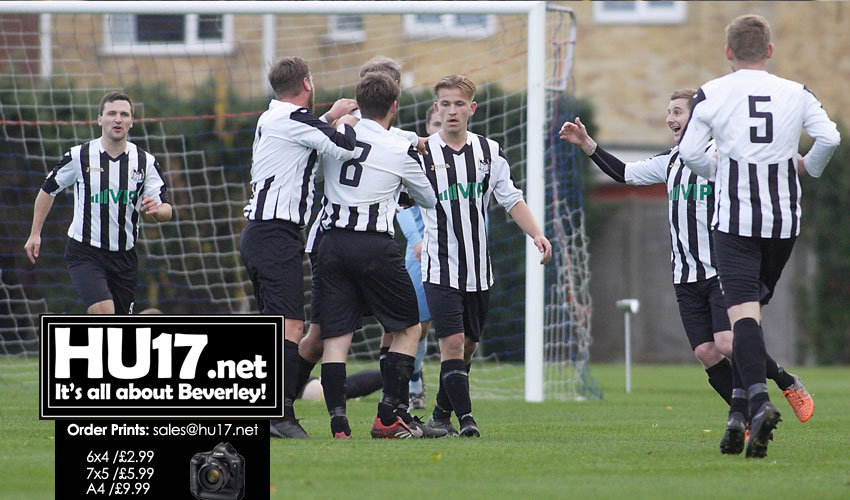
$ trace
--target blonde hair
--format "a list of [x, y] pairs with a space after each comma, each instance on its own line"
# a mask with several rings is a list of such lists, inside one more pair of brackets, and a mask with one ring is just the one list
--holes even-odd
[[435, 98], [437, 98], [439, 90], [455, 88], [460, 89], [464, 96], [471, 101], [474, 99], [476, 88], [475, 84], [469, 79], [461, 75], [451, 74], [443, 77], [434, 87], [434, 92]]
[[738, 17], [727, 25], [726, 30], [727, 44], [731, 49], [737, 59], [746, 62], [758, 62], [766, 59], [770, 40], [770, 28], [766, 19], [760, 15], [749, 14]]
[[697, 92], [695, 89], [685, 88], [687, 89], [680, 89], [673, 92], [670, 97], [670, 101], [681, 99], [688, 99], [689, 109], [693, 107], [693, 99]]

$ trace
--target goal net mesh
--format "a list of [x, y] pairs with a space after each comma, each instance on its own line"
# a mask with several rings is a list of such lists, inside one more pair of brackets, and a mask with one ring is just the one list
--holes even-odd
[[[168, 314], [256, 313], [252, 287], [238, 254], [240, 234], [245, 222], [241, 211], [250, 194], [251, 147], [256, 120], [272, 98], [266, 75], [270, 59], [293, 54], [308, 60], [317, 90], [316, 115], [323, 113], [338, 97], [352, 97], [360, 65], [377, 54], [391, 57], [402, 65], [402, 93], [398, 126], [424, 136], [425, 112], [433, 103], [432, 86], [447, 73], [462, 73], [476, 82], [478, 107], [469, 128], [503, 145], [517, 186], [525, 188], [526, 130], [527, 18], [522, 15], [456, 14], [434, 15], [251, 15], [221, 14], [149, 15], [107, 12], [100, 14], [0, 15], [0, 119], [4, 132], [0, 148], [0, 200], [7, 216], [0, 228], [0, 357], [30, 357], [38, 354], [38, 314], [85, 312], [65, 268], [64, 249], [73, 208], [72, 189], [58, 194], [42, 231], [41, 255], [33, 266], [22, 250], [30, 230], [33, 200], [46, 175], [69, 148], [101, 135], [97, 120], [99, 99], [108, 91], [124, 91], [134, 99], [136, 117], [130, 140], [158, 157], [175, 211], [173, 221], [163, 224], [142, 223], [137, 246], [139, 274], [135, 311], [156, 307]], [[565, 12], [547, 11], [546, 233], [554, 245], [553, 262], [546, 267], [545, 350], [546, 399], [572, 399], [598, 395], [587, 368], [590, 337], [589, 277], [583, 215], [581, 158], [557, 140], [558, 125], [576, 113], [568, 57], [575, 42], [569, 38], [574, 20]], [[489, 214], [489, 235], [496, 285], [492, 290], [487, 325], [472, 372], [472, 397], [522, 398], [524, 370], [524, 235], [495, 202]], [[381, 329], [372, 319], [355, 336], [352, 357], [377, 360]], [[439, 349], [432, 335], [428, 361], [439, 361]], [[305, 258], [305, 290], [310, 290], [310, 268]]]

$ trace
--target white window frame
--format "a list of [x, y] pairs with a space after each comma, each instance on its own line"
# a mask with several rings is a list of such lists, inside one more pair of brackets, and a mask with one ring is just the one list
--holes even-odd
[[361, 19], [361, 26], [364, 26], [361, 30], [341, 29], [340, 22], [344, 17], [349, 17], [353, 15], [328, 15], [328, 30], [325, 37], [326, 41], [339, 44], [359, 43], [365, 41], [366, 37], [365, 29], [365, 21], [363, 15], [358, 15]]
[[227, 14], [222, 15], [222, 38], [218, 40], [204, 40], [198, 38], [199, 18], [198, 14], [184, 14], [185, 38], [184, 42], [136, 42], [135, 23], [134, 14], [117, 14], [124, 16], [129, 16], [129, 25], [134, 32], [130, 34], [133, 40], [128, 43], [115, 44], [111, 28], [111, 14], [105, 14], [103, 18], [104, 37], [101, 52], [105, 54], [118, 55], [227, 55], [233, 54], [234, 48], [233, 38], [234, 24], [233, 15]]
[[675, 1], [665, 9], [651, 1], [633, 1], [634, 9], [626, 11], [606, 9], [606, 2], [593, 2], [593, 19], [596, 24], [681, 24], [687, 19], [687, 2], [681, 1]]
[[485, 15], [485, 26], [476, 28], [465, 28], [461, 29], [457, 23], [458, 14], [444, 14], [440, 15], [440, 23], [418, 23], [416, 14], [407, 14], [403, 16], [404, 33], [407, 38], [425, 38], [438, 36], [462, 39], [469, 39], [486, 38], [495, 34], [497, 27], [497, 20], [495, 15]]

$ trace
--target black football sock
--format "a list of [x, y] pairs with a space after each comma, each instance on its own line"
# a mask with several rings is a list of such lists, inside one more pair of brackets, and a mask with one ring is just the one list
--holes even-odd
[[452, 407], [459, 420], [465, 416], [471, 414], [471, 401], [469, 391], [469, 380], [465, 365], [462, 359], [451, 359], [441, 363], [441, 378], [445, 386], [448, 397], [451, 402]]
[[389, 346], [385, 347], [380, 347], [379, 354], [379, 368], [382, 375], [383, 376], [385, 368], [386, 361], [386, 357], [389, 352]]
[[720, 396], [729, 404], [731, 404], [732, 392], [732, 366], [728, 359], [724, 357], [721, 361], [705, 370], [708, 376], [709, 383]]
[[305, 386], [309, 380], [313, 369], [316, 363], [307, 360], [299, 355], [299, 363], [298, 374], [296, 382], [295, 392], [298, 398], [302, 394]]
[[387, 357], [388, 363], [395, 363], [396, 369], [398, 397], [397, 405], [395, 413], [402, 418], [405, 423], [409, 423], [413, 420], [409, 413], [409, 382], [412, 375], [415, 360], [415, 356], [406, 355], [401, 353], [393, 352], [389, 352]]
[[733, 359], [730, 363], [732, 374], [732, 389], [729, 413], [738, 412], [744, 416], [745, 420], [749, 421], [748, 402], [748, 397], [741, 380], [740, 374]]
[[449, 399], [445, 388], [445, 384], [442, 378], [442, 366], [441, 369], [441, 374], [438, 391], [436, 395], [436, 403], [433, 412], [434, 419], [444, 420], [451, 417], [451, 413], [453, 408]]
[[754, 418], [757, 411], [763, 402], [769, 400], [765, 382], [766, 364], [766, 352], [762, 330], [755, 318], [744, 318], [737, 321], [733, 326], [734, 337], [733, 344], [733, 356], [740, 372], [743, 384], [747, 391], [749, 402], [750, 418]]
[[378, 404], [378, 417], [381, 421], [383, 425], [391, 425], [396, 419], [396, 415], [395, 411], [399, 404], [399, 399], [400, 390], [399, 383], [401, 379], [398, 360], [394, 353], [387, 352], [382, 361], [383, 365], [382, 367], [383, 389], [381, 400]]
[[779, 389], [784, 391], [794, 384], [794, 379], [792, 375], [785, 371], [783, 367], [776, 362], [773, 358], [767, 355], [766, 362], [766, 378], [773, 380]]
[[382, 388], [383, 384], [382, 377], [379, 370], [364, 370], [355, 373], [347, 377], [346, 382], [346, 395], [347, 399], [356, 398], [370, 394]]
[[284, 340], [284, 365], [283, 369], [284, 373], [284, 419], [295, 419], [293, 403], [296, 398], [298, 393], [296, 387], [300, 367], [299, 365], [298, 344], [289, 340]]
[[[345, 384], [346, 382], [346, 367], [345, 363], [323, 363], [321, 369], [321, 381], [327, 409], [331, 418], [331, 426], [333, 434], [343, 431], [343, 420], [347, 426], [347, 420], [344, 419], [346, 412]], [[348, 431], [350, 435], [350, 428]]]

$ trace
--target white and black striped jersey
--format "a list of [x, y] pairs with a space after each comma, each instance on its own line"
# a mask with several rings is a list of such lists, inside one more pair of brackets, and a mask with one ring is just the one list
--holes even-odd
[[252, 194], [242, 213], [250, 220], [263, 220], [278, 219], [290, 221], [303, 227], [307, 220], [313, 197], [317, 161], [319, 153], [345, 161], [354, 157], [355, 133], [348, 124], [339, 132], [304, 108], [291, 103], [273, 99], [265, 112], [259, 118], [254, 138], [251, 177]]
[[355, 159], [344, 161], [329, 158], [323, 159], [325, 194], [321, 216], [322, 229], [339, 228], [361, 231], [394, 233], [394, 221], [398, 196], [403, 184], [419, 205], [432, 208], [436, 202], [436, 198], [422, 168], [417, 151], [404, 139], [386, 129], [372, 119], [362, 119], [353, 127], [357, 134]]
[[428, 154], [424, 156], [426, 174], [439, 200], [434, 208], [421, 208], [425, 228], [421, 263], [423, 282], [447, 286], [460, 290], [473, 292], [488, 290], [494, 281], [488, 246], [487, 227], [487, 213], [491, 195], [495, 195], [497, 202], [509, 212], [523, 197], [522, 192], [514, 186], [510, 176], [510, 167], [498, 143], [468, 131], [467, 142], [459, 152], [451, 149], [437, 133], [430, 137], [426, 146]]
[[[798, 236], [799, 232], [801, 190], [797, 170], [797, 154], [801, 132], [805, 130], [816, 141], [804, 158], [807, 172], [816, 178], [820, 175], [840, 140], [836, 126], [829, 118], [816, 97], [801, 84], [780, 78], [765, 71], [742, 69], [704, 84], [695, 97], [691, 117], [680, 142], [680, 155], [693, 172], [709, 178], [716, 177], [716, 207], [713, 227], [721, 232], [748, 237], [779, 238], [784, 239]], [[702, 154], [704, 146], [713, 133], [719, 155], [715, 161]]]
[[42, 190], [52, 196], [69, 186], [74, 185], [74, 215], [67, 234], [70, 238], [97, 248], [113, 251], [133, 249], [138, 233], [138, 223], [143, 195], [152, 197], [159, 203], [168, 203], [165, 184], [158, 163], [154, 157], [131, 142], [127, 143], [125, 151], [116, 158], [111, 158], [98, 139], [73, 147], [58, 163], [45, 180]]
[[[717, 274], [712, 252], [710, 225], [714, 212], [714, 182], [693, 173], [681, 160], [677, 146], [665, 152], [645, 160], [626, 163], [624, 175], [626, 183], [633, 185], [647, 185], [665, 183], [668, 195], [668, 217], [672, 250], [672, 261], [673, 280], [674, 284], [689, 283], [710, 278]], [[704, 150], [704, 154], [710, 158], [717, 152], [712, 140]]]
[[[322, 211], [327, 201], [322, 192], [321, 196], [317, 196], [314, 200], [318, 208], [317, 215], [307, 232], [307, 238], [305, 246], [305, 252], [309, 254], [314, 251], [315, 242], [319, 231], [321, 227], [321, 217]], [[418, 145], [418, 135], [414, 132], [403, 130], [397, 127], [392, 126], [389, 130], [392, 134], [402, 138], [410, 143], [411, 147], [416, 148]], [[352, 111], [351, 114], [359, 119], [361, 116], [359, 109]], [[322, 158], [320, 156], [320, 163], [319, 170], [317, 177], [323, 177], [321, 165]], [[325, 121], [325, 116], [321, 116], [321, 120]]]

